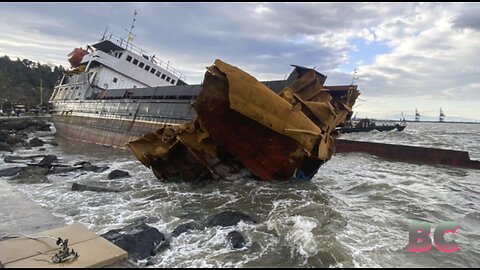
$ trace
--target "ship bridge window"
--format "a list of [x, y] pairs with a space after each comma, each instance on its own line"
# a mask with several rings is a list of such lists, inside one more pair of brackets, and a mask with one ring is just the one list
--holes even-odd
[[145, 68], [146, 71], [149, 71], [150, 70], [150, 66], [148, 64]]
[[137, 65], [139, 61], [137, 60], [139, 59], [134, 59], [132, 63], [135, 65]]
[[155, 75], [158, 77], [160, 77], [161, 74], [158, 70]]
[[156, 71], [156, 69], [152, 68], [150, 72], [150, 73], [154, 74]]
[[119, 52], [117, 57], [120, 58], [122, 58], [120, 57], [124, 54], [120, 52], [120, 54]]
[[143, 68], [145, 64], [142, 62], [140, 62], [139, 67], [142, 68]]
[[172, 79], [171, 82], [171, 84], [175, 84], [175, 80]]
[[114, 82], [112, 83], [117, 83], [118, 79], [114, 77], [112, 81]]
[[169, 77], [167, 77], [166, 81], [169, 82], [170, 82], [171, 78]]
[[166, 75], [167, 74], [163, 74], [161, 77], [161, 79], [165, 79]]
[[132, 59], [132, 58], [129, 54], [126, 58], [126, 61], [130, 62]]

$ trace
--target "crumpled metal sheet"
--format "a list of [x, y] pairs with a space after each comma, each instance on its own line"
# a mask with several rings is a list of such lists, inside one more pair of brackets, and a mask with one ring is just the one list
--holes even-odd
[[188, 124], [180, 125], [165, 125], [153, 133], [145, 135], [127, 144], [137, 158], [147, 167], [151, 167], [158, 178], [168, 180], [199, 181], [207, 177], [224, 178], [236, 173], [243, 169], [250, 171], [252, 175], [264, 180], [288, 180], [294, 178], [311, 178], [317, 171], [321, 164], [330, 159], [333, 153], [334, 140], [339, 134], [335, 131], [335, 127], [345, 122], [359, 93], [356, 87], [352, 87], [341, 97], [334, 99], [322, 85], [314, 70], [307, 72], [277, 94], [245, 72], [220, 60], [216, 60], [214, 65], [207, 68], [202, 88], [193, 105], [198, 116]]

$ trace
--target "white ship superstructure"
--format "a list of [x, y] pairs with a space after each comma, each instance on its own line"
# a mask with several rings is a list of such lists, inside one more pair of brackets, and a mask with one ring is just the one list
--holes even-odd
[[120, 89], [153, 87], [173, 85], [184, 85], [185, 76], [180, 72], [172, 68], [169, 64], [155, 58], [155, 56], [150, 54], [128, 42], [124, 38], [120, 38], [114, 35], [109, 35], [101, 39], [98, 43], [88, 46], [86, 50], [79, 48], [75, 49], [70, 55], [69, 60], [74, 68], [72, 71], [66, 72], [61, 80], [55, 88], [51, 100], [79, 100], [96, 98], [105, 95], [105, 91], [112, 89]]

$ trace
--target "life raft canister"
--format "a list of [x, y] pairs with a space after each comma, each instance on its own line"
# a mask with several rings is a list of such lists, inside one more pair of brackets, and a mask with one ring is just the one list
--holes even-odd
[[71, 65], [72, 68], [74, 68], [80, 65], [83, 58], [83, 57], [89, 53], [81, 48], [75, 48], [72, 52], [68, 54], [68, 60]]

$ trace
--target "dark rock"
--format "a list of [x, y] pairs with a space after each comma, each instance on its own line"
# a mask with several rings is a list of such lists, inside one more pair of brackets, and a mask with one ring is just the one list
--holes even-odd
[[34, 137], [36, 138], [31, 139], [29, 142], [29, 146], [33, 147], [37, 147], [42, 146], [44, 145], [44, 141], [41, 140], [41, 139]]
[[57, 156], [53, 155], [46, 155], [38, 164], [38, 165], [43, 166], [51, 167], [52, 163], [53, 163], [59, 160], [58, 159]]
[[91, 171], [96, 172], [98, 173], [103, 172], [109, 169], [109, 167], [107, 166], [97, 166], [90, 164], [92, 163], [87, 162], [84, 162], [80, 163], [75, 163], [74, 166], [76, 166], [76, 164], [81, 164], [81, 165], [80, 169], [86, 171]]
[[74, 171], [79, 169], [79, 167], [63, 166], [55, 166], [51, 167], [48, 173], [49, 174], [53, 174], [64, 173]]
[[22, 139], [15, 135], [9, 134], [5, 141], [5, 142], [11, 145], [15, 145], [20, 144], [23, 142]]
[[43, 158], [46, 156], [44, 155], [35, 155], [31, 156], [6, 156], [3, 160], [7, 163], [24, 163], [33, 162], [38, 158]]
[[139, 222], [121, 229], [111, 230], [101, 236], [128, 252], [130, 259], [140, 260], [144, 259], [155, 254], [156, 249], [165, 241], [165, 236], [155, 228], [148, 226], [143, 222]]
[[22, 169], [22, 167], [11, 167], [13, 168], [9, 168], [0, 170], [0, 176], [13, 176], [19, 173]]
[[50, 124], [49, 124], [44, 121], [36, 119], [35, 120], [31, 119], [23, 119], [21, 120], [5, 121], [1, 123], [0, 124], [0, 128], [15, 131], [23, 130], [30, 131], [50, 131]]
[[155, 247], [153, 253], [152, 251], [152, 255], [154, 255], [160, 253], [164, 251], [170, 247], [170, 242], [167, 240], [165, 240]]
[[91, 167], [91, 163], [86, 161], [81, 161], [74, 163], [73, 166], [79, 166], [90, 165]]
[[75, 183], [73, 183], [72, 186], [71, 190], [74, 191], [85, 191], [104, 192], [120, 192], [125, 191], [127, 190], [118, 189], [114, 188], [104, 187], [92, 185], [87, 185]]
[[34, 129], [37, 131], [51, 131], [51, 125], [48, 123], [41, 121], [43, 122], [37, 122], [37, 125], [34, 126]]
[[9, 135], [10, 135], [8, 130], [0, 130], [0, 142], [6, 142], [7, 139]]
[[256, 223], [256, 221], [251, 217], [241, 212], [235, 211], [225, 211], [215, 215], [209, 220], [207, 225], [211, 227], [214, 226], [220, 226], [224, 227], [231, 226], [235, 225], [242, 220], [248, 222]]
[[188, 223], [182, 224], [178, 226], [172, 231], [171, 235], [172, 237], [176, 237], [185, 232], [192, 230], [201, 230], [202, 228], [198, 223], [194, 222], [190, 222]]
[[18, 175], [12, 178], [13, 180], [17, 180], [18, 183], [31, 183], [29, 184], [38, 183], [45, 183], [49, 182], [47, 176], [46, 178], [47, 171], [48, 173], [48, 168], [43, 167], [39, 166], [28, 166], [26, 167], [22, 167]]
[[4, 142], [0, 142], [0, 151], [4, 151], [13, 152], [13, 150], [11, 146], [9, 144]]
[[229, 241], [234, 249], [243, 248], [246, 242], [245, 238], [240, 232], [236, 231], [231, 231], [227, 236], [228, 241]]
[[48, 143], [53, 146], [58, 146], [58, 143], [57, 142], [52, 140], [52, 141]]
[[129, 173], [124, 171], [118, 170], [113, 170], [113, 171], [109, 173], [108, 178], [109, 179], [115, 179], [119, 178], [130, 177]]

